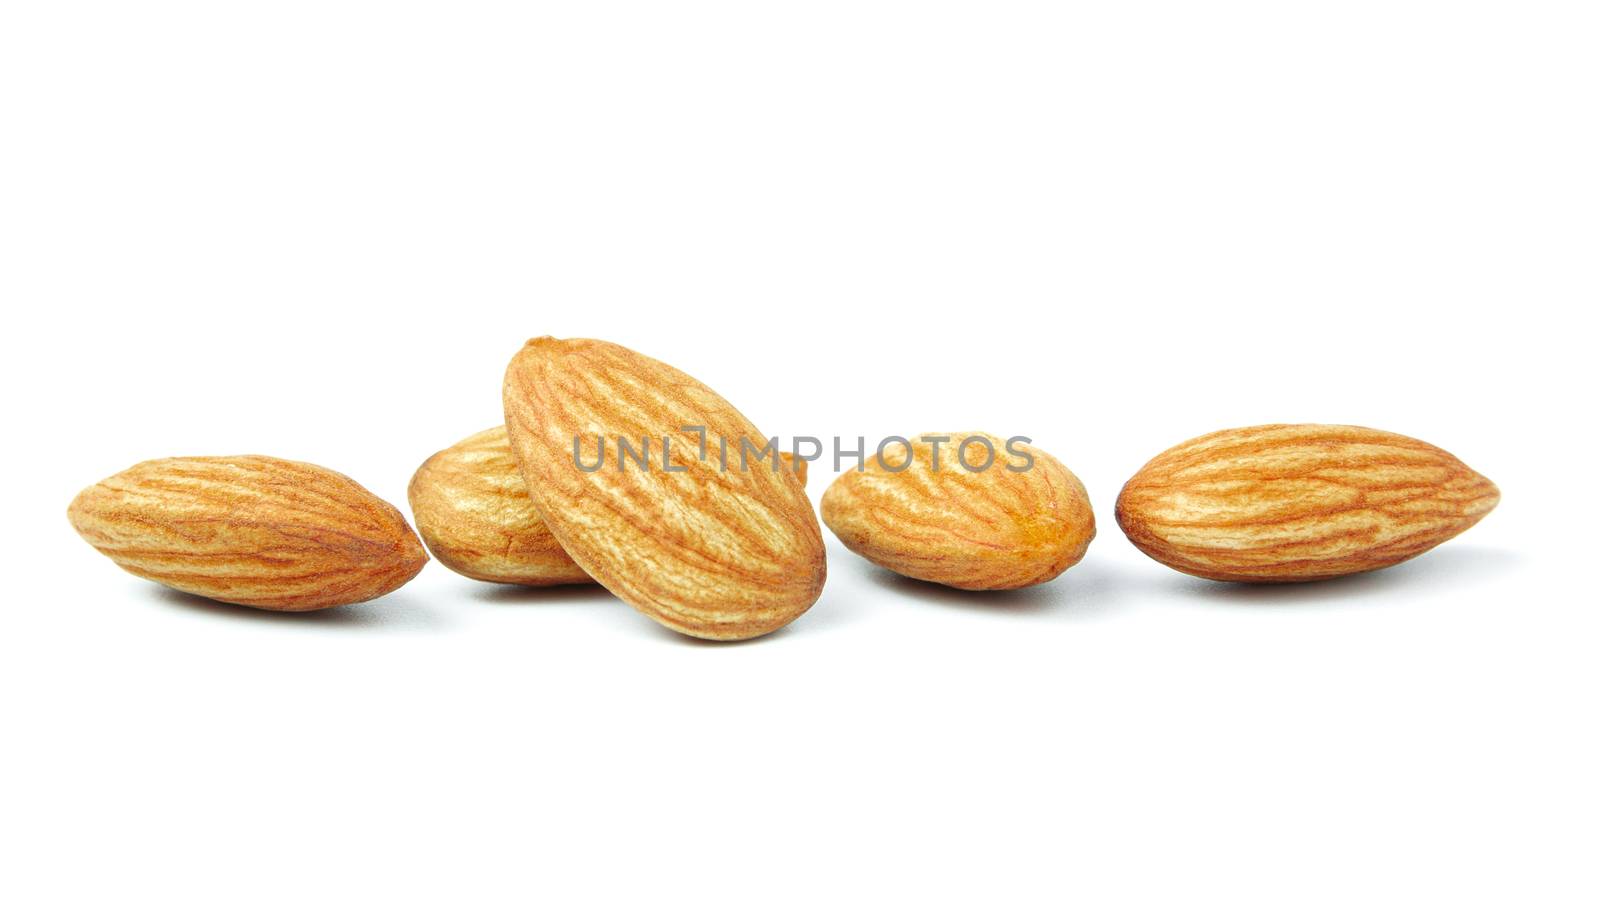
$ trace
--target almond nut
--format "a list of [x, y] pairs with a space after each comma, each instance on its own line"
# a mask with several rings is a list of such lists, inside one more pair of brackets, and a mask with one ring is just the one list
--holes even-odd
[[536, 586], [584, 583], [593, 581], [561, 547], [533, 505], [511, 449], [504, 425], [473, 435], [431, 456], [416, 472], [409, 484], [408, 497], [418, 532], [431, 554], [446, 567], [467, 577], [490, 582]]
[[1496, 506], [1500, 494], [1494, 484], [1442, 449], [1409, 437], [1362, 427], [1306, 424], [1261, 426], [1220, 431], [1178, 445], [1156, 456], [1127, 482], [1116, 504], [1116, 519], [1127, 536], [1143, 553], [1179, 571], [1215, 580], [1277, 582], [1317, 580], [1373, 570], [1406, 561], [1467, 530]]
[[[504, 386], [507, 430], [534, 506], [562, 546], [589, 575], [631, 605], [669, 628], [701, 638], [731, 640], [757, 636], [780, 628], [807, 610], [820, 594], [827, 570], [819, 525], [798, 477], [763, 462], [743, 467], [734, 457], [723, 464], [721, 446], [767, 445], [759, 429], [710, 388], [675, 368], [617, 345], [593, 340], [530, 340], [508, 366]], [[618, 447], [618, 437], [646, 451], [647, 464], [625, 457]], [[583, 471], [578, 461], [604, 463], [595, 471]], [[704, 443], [684, 428], [703, 428]]]
[[[1026, 587], [1051, 580], [1082, 559], [1095, 533], [1094, 517], [1084, 486], [1063, 464], [1042, 451], [1027, 446], [1032, 466], [1018, 472], [1004, 452], [1006, 442], [981, 432], [921, 435], [909, 444], [891, 441], [865, 461], [864, 469], [845, 472], [828, 487], [822, 498], [822, 519], [847, 548], [881, 566], [905, 576], [968, 590], [999, 590]], [[963, 441], [974, 440], [965, 465], [960, 457]], [[987, 457], [979, 438], [992, 447]]]
[[399, 511], [345, 476], [319, 466], [262, 456], [170, 458], [143, 462], [82, 491], [69, 506], [69, 521], [84, 539], [126, 571], [177, 590], [225, 602], [279, 611], [305, 611], [364, 601], [389, 593], [415, 577], [428, 557]]

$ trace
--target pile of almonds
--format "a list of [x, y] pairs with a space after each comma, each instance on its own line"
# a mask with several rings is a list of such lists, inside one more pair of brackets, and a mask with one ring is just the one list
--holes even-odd
[[[598, 458], [622, 436], [681, 434], [690, 425], [711, 443], [766, 445], [762, 432], [712, 389], [675, 368], [613, 343], [541, 337], [526, 343], [507, 368], [504, 387], [505, 424], [467, 438], [424, 461], [410, 483], [409, 498], [422, 543], [394, 507], [341, 474], [310, 464], [260, 456], [174, 458], [142, 462], [79, 493], [67, 513], [83, 539], [131, 573], [200, 597], [278, 611], [307, 611], [369, 600], [393, 591], [417, 575], [431, 553], [451, 570], [480, 581], [537, 586], [595, 582], [673, 631], [713, 640], [742, 640], [779, 630], [809, 609], [823, 590], [827, 564], [818, 518], [805, 494], [805, 460], [784, 455], [776, 464], [733, 465], [686, 442], [668, 465], [609, 464], [585, 471], [573, 458]], [[1499, 501], [1496, 487], [1447, 452], [1409, 437], [1353, 426], [1270, 425], [1221, 431], [1188, 441], [1156, 456], [1127, 482], [1115, 506], [1117, 524], [1140, 551], [1181, 572], [1222, 581], [1287, 582], [1323, 579], [1379, 569], [1414, 557], [1470, 528]], [[900, 575], [968, 590], [1016, 589], [1049, 581], [1082, 559], [1096, 531], [1085, 487], [1063, 463], [1035, 449], [1025, 470], [995, 464], [976, 471], [955, 456], [964, 442], [989, 434], [933, 434], [889, 448], [833, 481], [822, 498], [821, 518], [847, 548]]]

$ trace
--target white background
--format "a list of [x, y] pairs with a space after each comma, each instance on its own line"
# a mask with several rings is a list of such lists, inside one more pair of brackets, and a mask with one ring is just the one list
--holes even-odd
[[[1596, 814], [1593, 346], [1600, 220], [1599, 31], [1592, 3], [1440, 3], [772, 4], [49, 3], [0, 6], [0, 286], [6, 313], [7, 486], [0, 891], [12, 896], [569, 895], [1595, 896]], [[258, 452], [329, 465], [403, 506], [407, 479], [426, 455], [497, 421], [503, 365], [528, 336], [609, 338], [679, 366], [715, 387], [772, 434], [867, 435], [965, 429], [1029, 435], [1088, 483], [1101, 527], [1085, 561], [1048, 586], [1004, 596], [964, 595], [886, 576], [829, 540], [829, 584], [814, 610], [772, 638], [731, 646], [681, 639], [596, 589], [515, 590], [466, 581], [435, 563], [393, 596], [320, 615], [280, 616], [189, 599], [127, 576], [76, 538], [62, 514], [76, 490], [147, 457]], [[1394, 570], [1320, 585], [1239, 590], [1172, 573], [1134, 551], [1110, 516], [1120, 483], [1158, 450], [1221, 427], [1280, 421], [1354, 422], [1439, 443], [1500, 484], [1502, 507], [1452, 544]]]

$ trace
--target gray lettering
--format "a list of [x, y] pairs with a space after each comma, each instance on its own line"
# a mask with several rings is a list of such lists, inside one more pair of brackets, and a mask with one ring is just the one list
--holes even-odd
[[857, 449], [852, 452], [842, 450], [841, 438], [835, 436], [833, 441], [834, 447], [834, 471], [840, 471], [840, 462], [843, 458], [852, 457], [856, 459], [856, 471], [863, 471], [865, 459], [865, 437], [858, 437]]
[[[987, 438], [981, 435], [973, 435], [962, 440], [958, 448], [958, 459], [962, 467], [972, 472], [983, 472], [994, 464], [996, 456], [995, 447]], [[973, 467], [967, 460], [967, 448], [974, 443], [981, 443], [989, 451], [982, 467]]]
[[919, 439], [931, 445], [933, 450], [931, 456], [931, 472], [938, 472], [940, 468], [941, 445], [948, 442], [950, 438], [946, 435], [930, 434], [920, 435]]
[[618, 471], [624, 471], [626, 458], [632, 457], [641, 470], [649, 471], [649, 460], [648, 439], [647, 435], [641, 438], [641, 444], [638, 452], [634, 451], [627, 438], [619, 435], [616, 440], [618, 449]]
[[702, 462], [707, 461], [707, 452], [706, 427], [702, 425], [681, 426], [679, 431], [697, 433], [699, 440], [699, 457]]
[[592, 466], [585, 465], [581, 457], [581, 438], [578, 434], [573, 437], [573, 458], [575, 465], [580, 471], [591, 472], [599, 470], [603, 464], [604, 448], [604, 436], [599, 436], [596, 458]]
[[[758, 462], [767, 458], [770, 454], [771, 459], [770, 463], [772, 470], [776, 471], [780, 469], [781, 459], [778, 449], [778, 439], [774, 437], [769, 439], [764, 445], [760, 445], [756, 458]], [[758, 449], [758, 445], [750, 441], [749, 438], [741, 435], [739, 449], [741, 471], [749, 470], [748, 465], [750, 452]]]
[[663, 435], [663, 440], [662, 463], [662, 470], [669, 472], [680, 472], [687, 471], [687, 466], [680, 465], [676, 465], [671, 461], [670, 448], [670, 436]]
[[[876, 455], [879, 465], [885, 470], [891, 472], [900, 472], [906, 470], [914, 460], [914, 456], [910, 440], [900, 436], [890, 436], [885, 438], [878, 444]], [[906, 453], [904, 460], [897, 468], [892, 466], [885, 460], [884, 451], [892, 443], [899, 443], [905, 447]]]
[[[823, 443], [818, 438], [807, 436], [797, 436], [793, 438], [792, 454], [795, 459], [794, 468], [798, 471], [801, 460], [808, 462], [815, 461], [821, 457], [823, 450]], [[800, 452], [801, 442], [807, 442], [815, 448], [815, 452], [809, 454]]]
[[1007, 470], [1015, 472], [1025, 472], [1030, 470], [1034, 467], [1035, 457], [1031, 453], [1017, 448], [1015, 444], [1031, 444], [1031, 439], [1023, 436], [1014, 436], [1007, 440], [1006, 445], [1008, 453], [1014, 457], [1019, 457], [1025, 459], [1025, 463], [1019, 466], [1010, 463], [1006, 465]]

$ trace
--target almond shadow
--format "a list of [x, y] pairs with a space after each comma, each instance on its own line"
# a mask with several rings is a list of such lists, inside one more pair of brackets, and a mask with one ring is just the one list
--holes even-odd
[[434, 629], [434, 619], [429, 613], [394, 594], [359, 603], [318, 610], [298, 612], [275, 611], [218, 601], [151, 582], [145, 592], [160, 602], [191, 612], [240, 621], [282, 627], [366, 630], [404, 625], [411, 629]]
[[473, 598], [487, 602], [507, 604], [535, 604], [588, 602], [596, 600], [620, 601], [598, 583], [543, 586], [534, 586], [473, 582], [473, 586], [469, 593]]
[[1025, 588], [991, 591], [970, 591], [904, 576], [861, 559], [856, 559], [854, 563], [872, 584], [893, 593], [936, 605], [999, 614], [1030, 616], [1053, 614], [1091, 615], [1111, 611], [1115, 606], [1116, 583], [1095, 561], [1087, 559], [1067, 570], [1051, 581]]
[[782, 638], [793, 626], [793, 622], [773, 632], [755, 637], [739, 640], [713, 640], [696, 637], [678, 632], [650, 620], [659, 636], [679, 645], [697, 648], [719, 649], [761, 644]]

